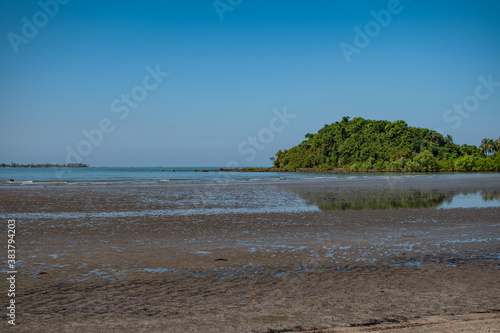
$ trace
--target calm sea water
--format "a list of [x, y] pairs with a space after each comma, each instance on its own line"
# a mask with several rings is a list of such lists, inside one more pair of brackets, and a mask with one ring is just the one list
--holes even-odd
[[[494, 182], [500, 182], [500, 174], [345, 174], [254, 172], [220, 172], [218, 167], [209, 168], [135, 167], [121, 167], [117, 168], [0, 168], [0, 187], [19, 186], [58, 185], [66, 186], [84, 184], [221, 184], [234, 182], [276, 184], [283, 182], [306, 182], [318, 180], [331, 180], [333, 188], [336, 181], [365, 181], [383, 179], [396, 182], [414, 178], [456, 181], [462, 178], [487, 178]], [[203, 201], [226, 212], [228, 207], [222, 207], [223, 203], [232, 202], [241, 195], [240, 210], [252, 204], [249, 200], [250, 196], [258, 201], [263, 211], [268, 211], [273, 199], [279, 198], [280, 207], [273, 207], [274, 211], [308, 211], [314, 208], [322, 210], [368, 209], [419, 208], [443, 208], [500, 207], [500, 193], [483, 191], [442, 193], [410, 191], [390, 191], [369, 193], [352, 195], [342, 190], [333, 196], [322, 197], [321, 192], [305, 197], [289, 193], [285, 196], [284, 192], [273, 187], [266, 187], [265, 193], [259, 192], [249, 196], [248, 189], [237, 191], [227, 198], [223, 198], [219, 195], [213, 195], [216, 188], [211, 187], [210, 196], [204, 195]], [[180, 202], [181, 206], [189, 206], [193, 198], [188, 198], [186, 203]], [[178, 212], [169, 210], [169, 214], [185, 214], [184, 209]], [[167, 214], [161, 210], [160, 214]], [[202, 212], [207, 213], [204, 207]], [[212, 211], [218, 212], [217, 208]]]
[[[366, 174], [352, 175], [327, 174], [323, 173], [269, 172], [219, 172], [219, 167], [202, 168], [190, 167], [175, 168], [169, 167], [118, 167], [96, 168], [0, 168], [0, 184], [5, 185], [39, 184], [54, 183], [126, 183], [187, 182], [206, 183], [236, 181], [247, 181], [251, 182], [260, 181], [301, 180], [333, 179], [337, 178], [344, 179], [363, 179], [377, 177], [377, 175]], [[407, 174], [400, 177], [409, 177]]]
[[[338, 175], [319, 174], [281, 173], [259, 172], [218, 172], [220, 167], [203, 168], [189, 167], [176, 168], [170, 167], [121, 167], [95, 168], [0, 168], [0, 184], [7, 185], [21, 184], [52, 183], [111, 183], [124, 182], [139, 183], [162, 182], [201, 182], [205, 183], [231, 181], [247, 181], [297, 179], [303, 179], [334, 178]], [[9, 181], [13, 178], [14, 182]]]
[[218, 172], [220, 167], [143, 167], [92, 167], [90, 168], [0, 168], [0, 185], [17, 185], [57, 183], [141, 183], [182, 182], [211, 183], [217, 182], [236, 181], [250, 182], [261, 181], [304, 180], [333, 179], [347, 179], [358, 180], [380, 178], [391, 178], [396, 180], [402, 178], [427, 177], [447, 178], [474, 177], [491, 177], [492, 181], [500, 180], [500, 174], [342, 174], [282, 172]]

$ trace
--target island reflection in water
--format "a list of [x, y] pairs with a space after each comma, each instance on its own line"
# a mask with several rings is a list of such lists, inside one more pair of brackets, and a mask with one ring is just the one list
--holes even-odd
[[397, 190], [344, 190], [340, 192], [331, 191], [327, 192], [317, 192], [297, 193], [304, 199], [308, 205], [315, 205], [321, 210], [364, 210], [387, 209], [418, 208], [445, 208], [500, 207], [500, 192], [483, 190], [466, 192], [460, 191], [420, 190], [409, 189]]

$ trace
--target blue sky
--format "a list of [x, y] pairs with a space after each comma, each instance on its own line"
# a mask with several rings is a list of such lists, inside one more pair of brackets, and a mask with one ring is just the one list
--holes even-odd
[[10, 1], [0, 2], [0, 161], [8, 163], [82, 162], [95, 166], [225, 166], [229, 163], [240, 166], [268, 166], [275, 151], [299, 144], [307, 133], [312, 133], [344, 116], [406, 121], [409, 125], [434, 129], [453, 136], [455, 143], [478, 145], [483, 137], [498, 138], [500, 117], [500, 1], [426, 1], [422, 0], [360, 1], [262, 1], [258, 0], [99, 1], [66, 0]]

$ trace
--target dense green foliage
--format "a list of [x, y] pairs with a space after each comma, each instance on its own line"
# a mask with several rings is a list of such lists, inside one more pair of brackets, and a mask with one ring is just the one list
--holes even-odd
[[481, 149], [473, 145], [464, 145], [460, 146], [454, 143], [451, 136], [444, 137], [438, 132], [423, 128], [410, 127], [404, 121], [400, 120], [394, 122], [373, 120], [368, 120], [358, 117], [351, 120], [347, 117], [343, 117], [342, 121], [325, 126], [316, 134], [307, 134], [305, 140], [297, 146], [285, 151], [278, 151], [274, 160], [274, 167], [281, 170], [297, 170], [306, 169], [329, 170], [360, 171], [424, 172], [443, 171], [500, 171], [500, 152], [498, 152], [498, 141], [484, 139]]

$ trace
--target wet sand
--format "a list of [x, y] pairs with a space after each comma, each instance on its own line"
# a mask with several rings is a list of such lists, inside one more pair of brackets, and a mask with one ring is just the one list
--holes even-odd
[[[295, 205], [295, 200], [317, 194], [321, 196], [361, 189], [396, 191], [403, 188], [454, 191], [487, 190], [494, 193], [500, 192], [500, 184], [496, 179], [472, 177], [457, 181], [438, 181], [426, 178], [401, 181], [382, 180], [362, 182], [292, 182], [284, 184], [233, 184], [215, 188], [208, 185], [173, 185], [143, 186], [121, 185], [61, 186], [19, 186], [0, 189], [1, 212], [5, 218], [16, 218], [18, 253], [17, 325], [11, 331], [34, 332], [340, 332], [388, 330], [398, 332], [497, 331], [500, 323], [500, 208], [363, 210], [297, 211], [262, 209], [261, 202], [251, 197], [263, 192], [270, 194], [282, 193]], [[184, 214], [168, 214], [168, 209], [177, 209], [188, 201]], [[1, 327], [8, 327], [5, 315]], [[6, 304], [6, 293], [2, 293], [2, 302]], [[272, 202], [271, 208], [282, 207]]]

